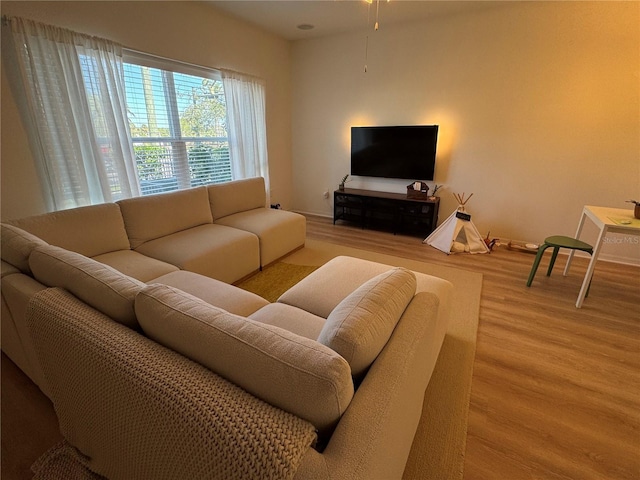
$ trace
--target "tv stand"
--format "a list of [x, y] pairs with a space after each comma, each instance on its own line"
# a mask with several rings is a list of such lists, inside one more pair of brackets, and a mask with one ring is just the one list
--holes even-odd
[[346, 188], [334, 191], [334, 212], [333, 223], [339, 220], [358, 224], [362, 228], [367, 228], [389, 230], [394, 233], [403, 232], [427, 236], [436, 228], [437, 224], [439, 205], [439, 197], [434, 197], [422, 199], [410, 198], [405, 194]]

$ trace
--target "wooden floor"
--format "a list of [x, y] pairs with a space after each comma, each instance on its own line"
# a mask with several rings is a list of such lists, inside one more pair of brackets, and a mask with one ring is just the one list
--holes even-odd
[[551, 277], [545, 276], [549, 254], [543, 259], [533, 284], [527, 289], [526, 283], [534, 256], [528, 253], [511, 251], [502, 246], [487, 255], [447, 255], [422, 243], [422, 238], [394, 235], [341, 225], [334, 226], [329, 218], [309, 217], [307, 237], [483, 273], [483, 287], [471, 397], [464, 480], [573, 479], [640, 479], [640, 268], [601, 261], [597, 263], [591, 290], [581, 309], [574, 307], [587, 265], [587, 259], [575, 258], [568, 277], [562, 275], [566, 257], [559, 256]]
[[[559, 256], [552, 277], [544, 277], [549, 256], [543, 260], [532, 287], [525, 286], [534, 255], [498, 248], [488, 255], [446, 255], [422, 243], [423, 239], [332, 224], [330, 219], [308, 216], [308, 238], [480, 272], [484, 275], [476, 354], [473, 376], [464, 478], [468, 480], [569, 479], [640, 479], [640, 268], [605, 262], [598, 262], [589, 296], [580, 310], [574, 307], [587, 262], [577, 258], [568, 277], [562, 276], [566, 256]], [[57, 438], [51, 429], [56, 423], [46, 417], [51, 414], [50, 406], [3, 355], [2, 382], [2, 479], [28, 479], [28, 465]], [[21, 392], [15, 392], [14, 385], [21, 382]], [[34, 419], [41, 430], [33, 430]], [[34, 446], [33, 438], [41, 438]]]

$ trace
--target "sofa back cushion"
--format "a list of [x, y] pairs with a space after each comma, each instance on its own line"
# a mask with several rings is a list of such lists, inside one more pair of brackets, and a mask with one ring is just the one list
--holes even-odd
[[361, 377], [383, 349], [390, 337], [399, 319], [415, 294], [416, 288], [416, 277], [411, 271], [398, 267], [383, 273], [366, 282], [338, 304], [328, 317], [318, 338], [319, 342], [333, 349], [348, 361], [354, 377]]
[[47, 245], [46, 242], [24, 230], [9, 224], [0, 224], [1, 259], [17, 268], [23, 273], [30, 274], [31, 272], [29, 265], [29, 256], [36, 247]]
[[237, 213], [254, 209], [266, 207], [266, 194], [264, 178], [258, 177], [245, 179], [207, 186], [209, 197], [210, 207], [214, 220]]
[[118, 322], [131, 328], [138, 329], [138, 324], [135, 316], [134, 303], [135, 296], [146, 285], [141, 282], [119, 272], [113, 268], [74, 252], [50, 245], [46, 245], [34, 249], [29, 259], [29, 263], [34, 276], [39, 282], [51, 287], [59, 287], [65, 289], [84, 302]]
[[354, 391], [349, 365], [339, 354], [315, 341], [299, 336], [281, 328], [256, 322], [247, 318], [231, 314], [177, 289], [164, 285], [155, 284], [147, 287], [137, 295], [135, 303], [136, 314], [143, 330], [149, 337], [199, 363], [265, 401], [308, 421], [322, 432], [335, 425], [351, 401]]
[[118, 250], [130, 249], [129, 240], [127, 236], [119, 206], [113, 203], [101, 204], [58, 211], [7, 222], [35, 235], [46, 242], [81, 254], [90, 257]]
[[126, 199], [119, 201], [126, 230], [131, 244], [131, 248], [135, 249], [144, 243], [148, 241], [201, 225], [213, 223], [208, 201], [207, 188], [203, 186], [179, 191]]

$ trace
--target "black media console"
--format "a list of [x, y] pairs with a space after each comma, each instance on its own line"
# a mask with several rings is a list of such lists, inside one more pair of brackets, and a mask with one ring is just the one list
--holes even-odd
[[403, 232], [425, 236], [429, 234], [436, 228], [439, 208], [439, 197], [434, 197], [422, 199], [410, 198], [405, 194], [345, 188], [344, 190], [334, 190], [334, 213], [333, 222], [340, 220], [356, 223], [363, 228], [389, 230], [394, 233]]

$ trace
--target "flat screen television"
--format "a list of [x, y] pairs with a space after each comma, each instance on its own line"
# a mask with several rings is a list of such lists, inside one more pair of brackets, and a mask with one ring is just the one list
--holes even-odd
[[351, 127], [351, 174], [358, 176], [394, 178], [425, 181], [434, 179], [438, 125], [417, 125], [415, 126], [363, 126]]

